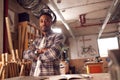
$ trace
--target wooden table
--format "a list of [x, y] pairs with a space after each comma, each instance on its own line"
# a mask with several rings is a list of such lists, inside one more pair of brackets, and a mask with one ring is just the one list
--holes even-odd
[[92, 76], [92, 79], [89, 80], [112, 80], [110, 78], [110, 74], [108, 73], [97, 73], [93, 74], [89, 74]]
[[[42, 77], [44, 76], [40, 77], [26, 76], [17, 77], [6, 79], [4, 80], [60, 80], [58, 79], [63, 78], [63, 76], [76, 76], [74, 75], [78, 76], [78, 75], [82, 78], [80, 79], [73, 79], [76, 80], [112, 80], [110, 78], [110, 74], [108, 73], [97, 73], [93, 74], [74, 74], [62, 75], [50, 76], [46, 76]], [[61, 76], [62, 76], [62, 77], [61, 78]]]

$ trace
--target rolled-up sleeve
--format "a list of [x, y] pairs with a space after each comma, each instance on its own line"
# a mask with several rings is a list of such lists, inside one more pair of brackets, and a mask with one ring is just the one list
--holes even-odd
[[42, 60], [51, 60], [51, 61], [59, 57], [60, 55], [60, 53], [62, 49], [64, 42], [65, 38], [64, 35], [60, 34], [58, 34], [54, 36], [53, 44], [52, 44], [50, 48], [48, 48], [48, 50], [42, 54], [40, 54], [41, 61]]

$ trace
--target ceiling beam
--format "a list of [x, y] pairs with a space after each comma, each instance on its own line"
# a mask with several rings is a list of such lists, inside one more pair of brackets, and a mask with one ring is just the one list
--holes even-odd
[[118, 4], [119, 6], [120, 1], [118, 0], [114, 0], [114, 2], [110, 8], [106, 17], [103, 24], [98, 36], [98, 40], [100, 38], [107, 24], [111, 17], [111, 16], [115, 10], [117, 6]]
[[73, 39], [75, 39], [75, 36], [72, 31], [70, 27], [66, 21], [61, 13], [56, 5], [53, 0], [49, 0], [49, 2], [51, 5], [55, 10], [57, 14], [57, 16], [58, 14], [60, 18], [62, 23], [63, 23], [65, 27], [69, 32]]

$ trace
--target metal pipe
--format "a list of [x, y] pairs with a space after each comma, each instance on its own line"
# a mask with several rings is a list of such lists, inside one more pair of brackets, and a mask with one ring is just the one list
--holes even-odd
[[62, 23], [63, 23], [65, 27], [69, 32], [73, 39], [75, 39], [75, 37], [70, 27], [67, 23], [63, 16], [56, 5], [53, 0], [49, 0], [49, 2], [55, 10], [57, 14], [58, 14], [60, 18]]
[[98, 36], [98, 40], [100, 38], [106, 26], [106, 25], [110, 19], [112, 14], [114, 13], [112, 12], [116, 10], [114, 9], [118, 6], [116, 5], [119, 5], [120, 1], [116, 0], [114, 0], [114, 2], [110, 8], [110, 9], [105, 19], [101, 29]]
[[105, 20], [99, 33], [98, 38], [100, 38], [105, 28], [107, 23], [109, 20], [111, 16], [111, 12], [110, 14], [109, 12]]
[[[104, 23], [95, 23], [91, 24], [88, 24], [84, 25], [86, 24], [83, 25], [74, 27], [75, 28], [81, 28], [90, 27], [91, 25], [91, 27], [99, 25], [102, 25]], [[107, 24], [119, 23], [120, 21], [111, 21], [113, 22], [108, 22]]]

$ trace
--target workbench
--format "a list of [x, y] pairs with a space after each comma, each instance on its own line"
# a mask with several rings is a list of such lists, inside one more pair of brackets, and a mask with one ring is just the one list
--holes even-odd
[[[78, 75], [82, 78], [80, 79], [73, 79], [76, 80], [112, 80], [110, 78], [110, 74], [108, 73], [96, 73], [94, 74], [69, 74], [63, 75], [49, 76], [44, 76], [38, 77], [28, 76], [24, 76], [16, 77], [5, 79], [6, 80], [61, 80], [59, 79], [64, 77], [62, 76], [73, 76], [77, 75], [78, 77]], [[65, 79], [64, 78], [64, 80], [65, 80]], [[72, 80], [72, 79], [71, 78], [71, 80]]]

